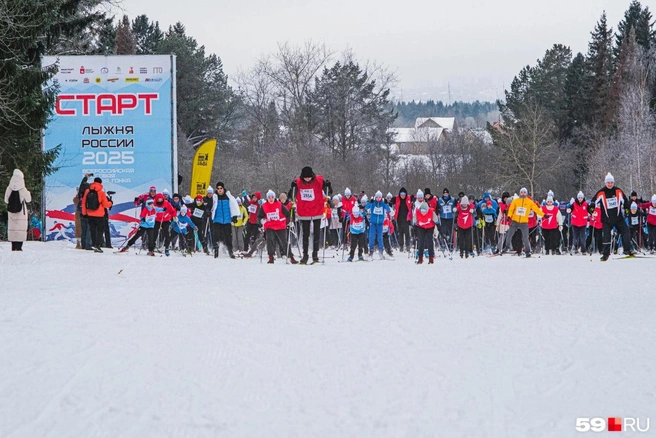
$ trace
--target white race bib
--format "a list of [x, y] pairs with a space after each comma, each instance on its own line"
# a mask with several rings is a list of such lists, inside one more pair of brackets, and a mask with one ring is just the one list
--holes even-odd
[[526, 215], [526, 208], [524, 207], [519, 207], [516, 209], [516, 213], [518, 216], [522, 216], [522, 217]]
[[357, 222], [359, 223], [355, 223], [351, 224], [351, 228], [356, 231], [359, 231], [364, 229], [364, 222]]
[[145, 221], [148, 224], [154, 224], [155, 222], [156, 216], [154, 215], [149, 215], [151, 216], [146, 216]]
[[338, 210], [336, 209], [332, 209], [331, 212], [331, 216], [332, 218], [336, 218], [340, 217], [338, 215]]
[[193, 216], [197, 218], [202, 218], [204, 214], [204, 210], [199, 208], [195, 208], [193, 212]]
[[276, 211], [268, 213], [267, 214], [267, 220], [270, 221], [277, 221], [281, 218], [279, 218], [278, 210], [276, 210]]
[[452, 211], [452, 206], [450, 205], [444, 205], [443, 208], [443, 213], [446, 214], [450, 214]]
[[383, 233], [389, 233], [389, 226], [383, 226]]
[[306, 201], [312, 201], [315, 199], [314, 190], [312, 189], [301, 189], [300, 192], [300, 196], [301, 200]]
[[256, 213], [257, 209], [257, 206], [252, 204], [248, 206], [248, 212], [251, 214]]
[[494, 219], [492, 215], [485, 215], [485, 222], [488, 223], [493, 223], [494, 221]]
[[613, 209], [618, 207], [618, 201], [616, 197], [612, 197], [614, 198], [607, 198], [607, 208], [609, 209]]
[[188, 224], [187, 223], [179, 222], [178, 221], [178, 226], [181, 231], [184, 231], [186, 228]]
[[373, 214], [378, 215], [382, 215], [383, 213], [383, 208], [381, 207], [374, 207], [373, 210]]
[[649, 210], [649, 214], [652, 215], [656, 215], [656, 207], [650, 207]]
[[634, 225], [638, 225], [639, 223], [639, 217], [637, 216], [633, 217], [631, 217], [631, 224]]

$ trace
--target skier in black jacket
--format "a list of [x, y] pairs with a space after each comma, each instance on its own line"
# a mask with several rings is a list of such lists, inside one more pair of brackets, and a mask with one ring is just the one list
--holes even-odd
[[625, 255], [634, 255], [631, 246], [630, 234], [623, 215], [625, 207], [630, 205], [629, 200], [622, 190], [614, 185], [614, 178], [609, 172], [605, 178], [605, 187], [598, 191], [594, 196], [592, 200], [592, 204], [599, 205], [601, 212], [601, 221], [603, 225], [603, 254], [601, 258], [602, 262], [608, 260], [611, 249], [611, 232], [614, 227], [621, 236]]

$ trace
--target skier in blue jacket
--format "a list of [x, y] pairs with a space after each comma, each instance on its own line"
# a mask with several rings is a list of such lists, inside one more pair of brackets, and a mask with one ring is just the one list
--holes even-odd
[[497, 201], [491, 198], [490, 193], [484, 192], [482, 200], [478, 203], [477, 207], [481, 214], [484, 222], [483, 234], [484, 238], [484, 247], [489, 245], [492, 248], [496, 246], [496, 221], [498, 216], [499, 208]]
[[438, 198], [438, 207], [441, 226], [440, 227], [440, 232], [446, 240], [448, 247], [449, 245], [448, 251], [452, 250], [452, 242], [454, 218], [454, 212], [457, 204], [457, 200], [451, 197], [448, 188], [444, 188], [442, 197]]
[[383, 225], [386, 215], [390, 213], [389, 205], [385, 202], [381, 191], [377, 191], [375, 194], [374, 199], [367, 203], [365, 209], [369, 218], [369, 248], [370, 256], [373, 257], [374, 245], [376, 240], [378, 243], [379, 252], [381, 260], [385, 258], [384, 254], [383, 233]]

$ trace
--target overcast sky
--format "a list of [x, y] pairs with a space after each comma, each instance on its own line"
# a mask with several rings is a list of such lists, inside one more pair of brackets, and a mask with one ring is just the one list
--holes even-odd
[[[163, 30], [180, 20], [192, 37], [222, 58], [226, 74], [233, 76], [241, 69], [248, 69], [259, 56], [275, 52], [278, 42], [301, 43], [309, 39], [324, 43], [335, 52], [351, 48], [359, 59], [376, 60], [397, 71], [400, 81], [396, 95], [406, 98], [416, 98], [417, 90], [424, 90], [423, 96], [437, 98], [442, 96], [430, 96], [450, 83], [452, 88], [467, 88], [476, 92], [486, 89], [502, 90], [525, 64], [534, 64], [554, 42], [569, 45], [574, 52], [586, 51], [591, 31], [605, 9], [609, 23], [614, 29], [630, 4], [630, 0], [553, 0], [536, 2], [521, 0], [464, 0], [421, 2], [378, 0], [252, 0], [248, 1], [168, 0], [123, 0], [123, 7], [132, 21], [136, 15], [145, 14], [152, 20], [158, 21]], [[481, 96], [490, 98], [490, 90]]]

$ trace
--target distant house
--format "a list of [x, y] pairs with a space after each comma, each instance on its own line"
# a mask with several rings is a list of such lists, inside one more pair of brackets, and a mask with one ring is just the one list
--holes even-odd
[[438, 144], [444, 140], [445, 136], [452, 132], [455, 128], [455, 118], [425, 117], [416, 119], [414, 128], [390, 128], [389, 132], [393, 133], [393, 147], [399, 154], [425, 155], [429, 153], [431, 146]]

